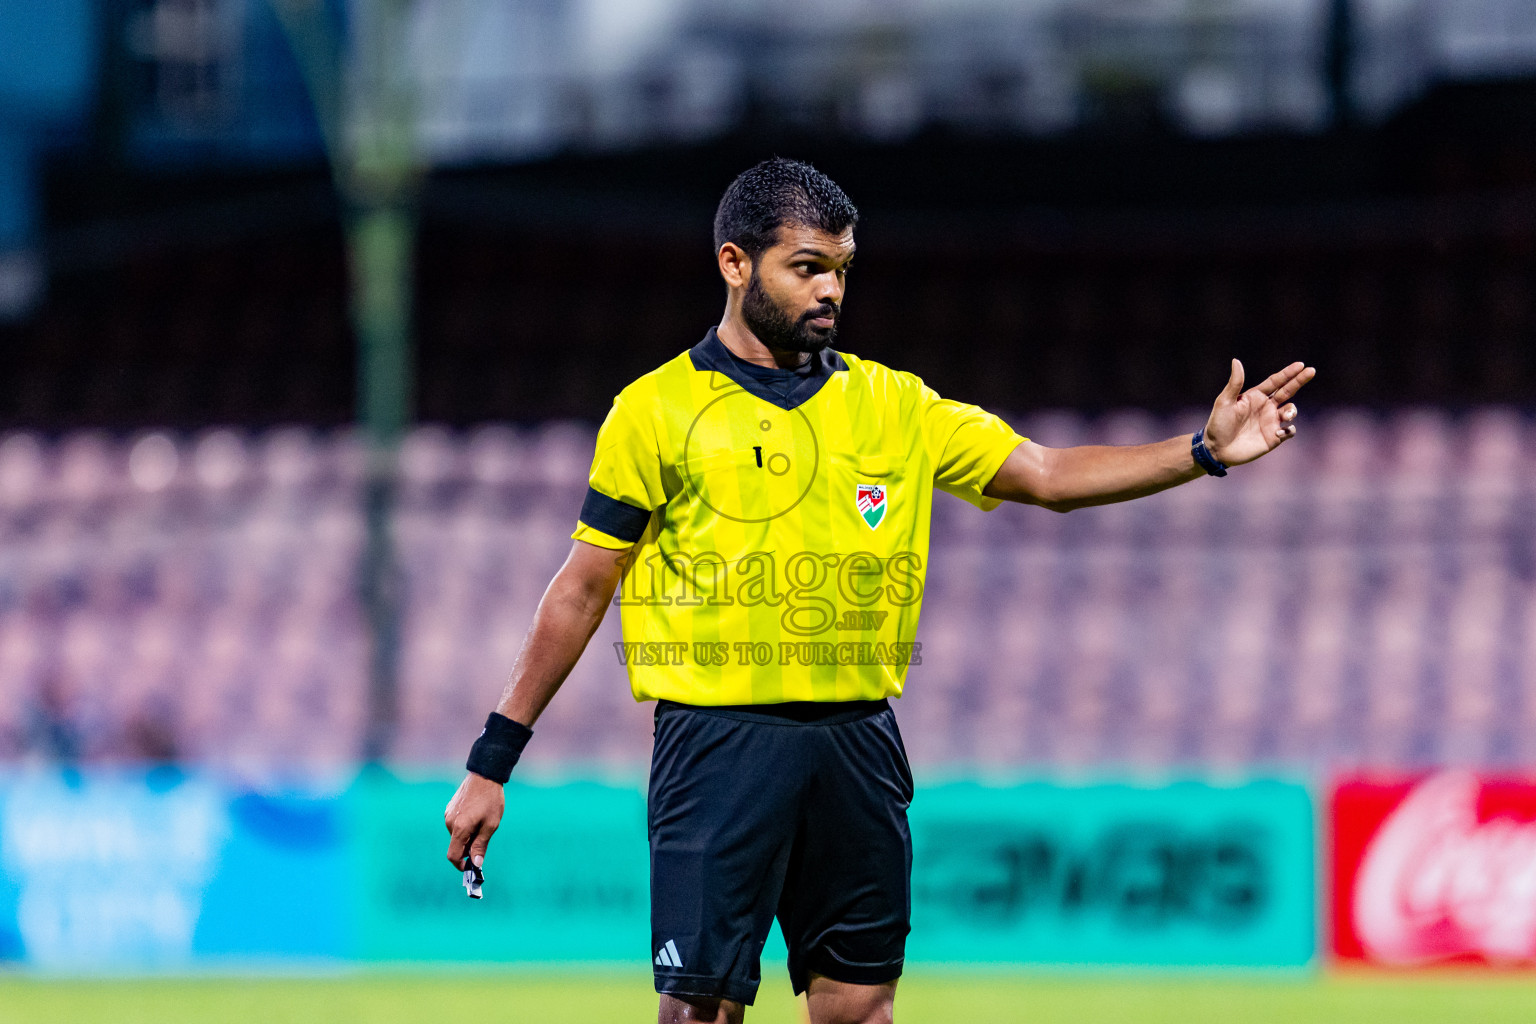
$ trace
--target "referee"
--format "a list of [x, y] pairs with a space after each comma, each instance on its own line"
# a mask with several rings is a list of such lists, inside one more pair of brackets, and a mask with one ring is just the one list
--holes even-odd
[[1060, 511], [1133, 499], [1255, 460], [1295, 434], [1293, 396], [1316, 372], [1296, 362], [1247, 391], [1239, 361], [1202, 431], [1143, 446], [1046, 449], [976, 406], [941, 398], [917, 377], [833, 348], [855, 247], [856, 208], [836, 184], [806, 163], [774, 158], [745, 171], [726, 190], [713, 223], [717, 263], [729, 291], [724, 316], [696, 345], [633, 382], [618, 395], [601, 428], [572, 549], [541, 600], [503, 696], [470, 753], [467, 776], [446, 809], [450, 862], [479, 867], [503, 814], [503, 786], [540, 716], [613, 603], [620, 607], [624, 657], [635, 699], [657, 701], [649, 803], [653, 972], [663, 1021], [740, 1022], [759, 985], [759, 956], [775, 915], [781, 921], [795, 993], [806, 992], [813, 1024], [890, 1021], [909, 928], [911, 845], [906, 816], [913, 782], [889, 699], [900, 696], [908, 666], [922, 659], [915, 635], [927, 566], [932, 488], [941, 488], [987, 511], [1008, 500]]

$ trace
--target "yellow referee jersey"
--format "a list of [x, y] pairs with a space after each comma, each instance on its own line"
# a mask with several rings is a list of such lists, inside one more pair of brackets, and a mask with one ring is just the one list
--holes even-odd
[[927, 566], [932, 488], [939, 487], [989, 511], [1000, 502], [981, 493], [1021, 437], [999, 418], [975, 406], [943, 399], [916, 377], [852, 355], [824, 349], [796, 371], [757, 366], [731, 354], [712, 328], [702, 342], [628, 385], [617, 397], [601, 429], [575, 539], [631, 553], [618, 593], [623, 639], [612, 653], [627, 669], [635, 698], [715, 705], [870, 699], [901, 695], [907, 666], [922, 659], [916, 632]]

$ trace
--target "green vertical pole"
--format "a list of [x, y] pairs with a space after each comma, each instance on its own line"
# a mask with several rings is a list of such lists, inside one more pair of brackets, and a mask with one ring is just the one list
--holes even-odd
[[411, 418], [413, 370], [410, 331], [414, 279], [415, 203], [422, 168], [415, 143], [414, 107], [405, 43], [410, 0], [373, 0], [348, 6], [347, 37], [337, 35], [338, 23], [328, 19], [326, 0], [271, 0], [302, 70], [318, 116], [337, 187], [346, 207], [346, 233], [351, 275], [351, 317], [357, 349], [357, 415], [367, 450], [363, 503], [366, 533], [359, 571], [359, 595], [370, 636], [368, 675], [369, 702], [362, 754], [371, 763], [389, 755], [398, 719], [398, 673], [402, 609], [405, 596], [393, 534], [399, 444]]
[[398, 718], [398, 675], [403, 584], [395, 548], [393, 522], [396, 500], [399, 444], [410, 418], [412, 368], [410, 330], [415, 224], [408, 210], [395, 206], [365, 208], [354, 213], [349, 235], [352, 276], [352, 315], [358, 348], [358, 413], [367, 450], [364, 504], [366, 531], [360, 578], [362, 601], [371, 639], [369, 658], [369, 711], [363, 753], [368, 762], [380, 761], [388, 754]]

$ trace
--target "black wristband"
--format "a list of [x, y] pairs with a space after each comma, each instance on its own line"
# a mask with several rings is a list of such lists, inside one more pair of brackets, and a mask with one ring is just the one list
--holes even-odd
[[531, 728], [493, 711], [488, 716], [485, 726], [472, 747], [465, 766], [467, 770], [497, 783], [506, 783], [525, 746], [533, 734]]
[[1194, 433], [1192, 440], [1192, 456], [1194, 460], [1208, 475], [1220, 477], [1227, 475], [1227, 466], [1215, 458], [1204, 443], [1203, 430]]

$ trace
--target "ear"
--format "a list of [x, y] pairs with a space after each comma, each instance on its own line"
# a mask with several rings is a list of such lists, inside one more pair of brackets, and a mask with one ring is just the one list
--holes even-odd
[[719, 270], [729, 288], [744, 288], [750, 279], [752, 267], [752, 260], [745, 250], [734, 243], [726, 242], [721, 246], [717, 255]]

